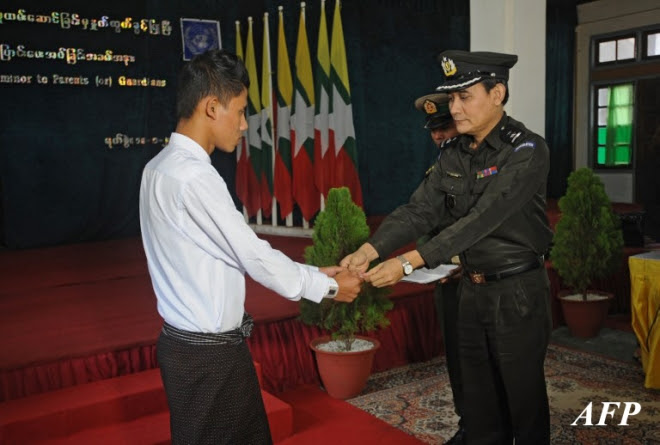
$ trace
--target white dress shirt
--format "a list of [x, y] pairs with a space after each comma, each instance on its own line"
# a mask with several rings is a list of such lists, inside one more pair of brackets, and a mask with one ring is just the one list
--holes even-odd
[[191, 139], [179, 133], [172, 133], [169, 144], [146, 165], [142, 177], [139, 205], [142, 237], [159, 313], [167, 323], [177, 328], [194, 332], [219, 333], [240, 327], [244, 311], [246, 272], [256, 281], [290, 300], [298, 300], [303, 297], [319, 303], [327, 293], [333, 279], [318, 271], [318, 268], [294, 262], [282, 253], [272, 248], [266, 241], [259, 239], [237, 210], [224, 181], [212, 164], [209, 156], [201, 146]]

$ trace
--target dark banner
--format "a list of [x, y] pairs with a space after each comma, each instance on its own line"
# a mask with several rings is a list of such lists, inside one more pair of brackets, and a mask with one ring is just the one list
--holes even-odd
[[[225, 49], [235, 50], [235, 20], [240, 20], [245, 39], [248, 15], [253, 15], [257, 56], [260, 71], [263, 12], [270, 12], [271, 48], [276, 48], [277, 5], [284, 5], [289, 54], [294, 54], [300, 2], [244, 1], [120, 1], [108, 2], [70, 1], [4, 1], [0, 8], [0, 193], [1, 243], [14, 249], [139, 235], [138, 202], [139, 184], [143, 166], [165, 145], [176, 124], [174, 119], [176, 74], [184, 59], [217, 40]], [[423, 117], [412, 107], [415, 98], [430, 91], [442, 78], [433, 58], [442, 48], [468, 48], [469, 24], [468, 2], [382, 1], [372, 0], [341, 3], [354, 108], [357, 145], [367, 214], [384, 214], [406, 200], [435, 156], [428, 133], [422, 129]], [[320, 1], [309, 1], [306, 9], [311, 52], [315, 58]], [[233, 192], [235, 156], [215, 153], [211, 158]], [[326, 13], [330, 21], [335, 1], [326, 3]]]

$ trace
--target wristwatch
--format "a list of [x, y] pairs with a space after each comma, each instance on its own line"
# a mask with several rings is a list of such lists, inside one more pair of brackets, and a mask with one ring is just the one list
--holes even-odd
[[329, 287], [327, 292], [324, 298], [334, 298], [337, 294], [339, 290], [339, 287], [336, 281], [332, 278], [330, 278], [329, 281]]
[[396, 258], [402, 263], [403, 271], [404, 275], [406, 276], [410, 275], [413, 271], [414, 269], [412, 265], [403, 255], [400, 255]]

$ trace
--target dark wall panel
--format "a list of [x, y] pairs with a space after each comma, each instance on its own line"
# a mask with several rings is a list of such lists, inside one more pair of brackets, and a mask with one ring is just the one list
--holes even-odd
[[[66, 1], [46, 2], [9, 0], [2, 3], [0, 30], [0, 97], [0, 178], [2, 243], [11, 248], [23, 248], [139, 235], [138, 190], [142, 168], [161, 148], [174, 127], [175, 76], [183, 61], [179, 17], [219, 20], [223, 47], [235, 50], [235, 20], [241, 20], [244, 39], [248, 14], [255, 17], [254, 37], [260, 73], [263, 11], [270, 12], [271, 46], [274, 69], [276, 61], [277, 6], [284, 5], [290, 57], [294, 56], [299, 10], [299, 1], [191, 1], [120, 0], [112, 2]], [[349, 0], [342, 3], [342, 17], [346, 42], [362, 184], [367, 214], [385, 214], [407, 199], [436, 155], [428, 134], [422, 127], [423, 117], [412, 106], [415, 98], [432, 90], [441, 80], [441, 71], [435, 62], [435, 55], [444, 48], [469, 48], [469, 2], [460, 0], [430, 1]], [[306, 9], [311, 56], [315, 57], [320, 1], [309, 1]], [[235, 157], [214, 153], [213, 163], [233, 188]], [[164, 82], [166, 86], [119, 86], [120, 76]], [[80, 50], [90, 54], [110, 55], [119, 61], [85, 61], [77, 59]], [[59, 24], [29, 22], [26, 15], [51, 15], [57, 13]], [[27, 51], [54, 52], [55, 59], [28, 57]], [[326, 4], [329, 30], [332, 23], [334, 0]], [[92, 21], [101, 22], [106, 15], [108, 26], [91, 31]], [[128, 24], [127, 19], [142, 26], [137, 33]], [[115, 33], [115, 20], [126, 24]], [[29, 83], [21, 83], [21, 76], [32, 76]], [[124, 55], [135, 59], [123, 62]]]

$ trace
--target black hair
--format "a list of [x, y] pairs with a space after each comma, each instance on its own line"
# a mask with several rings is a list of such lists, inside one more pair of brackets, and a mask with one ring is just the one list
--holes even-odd
[[191, 117], [199, 101], [210, 95], [216, 96], [221, 104], [225, 105], [233, 98], [241, 94], [244, 89], [249, 87], [249, 76], [243, 63], [236, 55], [224, 50], [213, 49], [196, 56], [183, 66], [178, 76], [176, 107], [177, 120]]
[[498, 84], [503, 84], [505, 88], [505, 95], [503, 100], [502, 105], [506, 104], [509, 98], [509, 90], [507, 82], [503, 80], [499, 79], [495, 79], [487, 78], [481, 82], [483, 85], [487, 94], [492, 89]]

